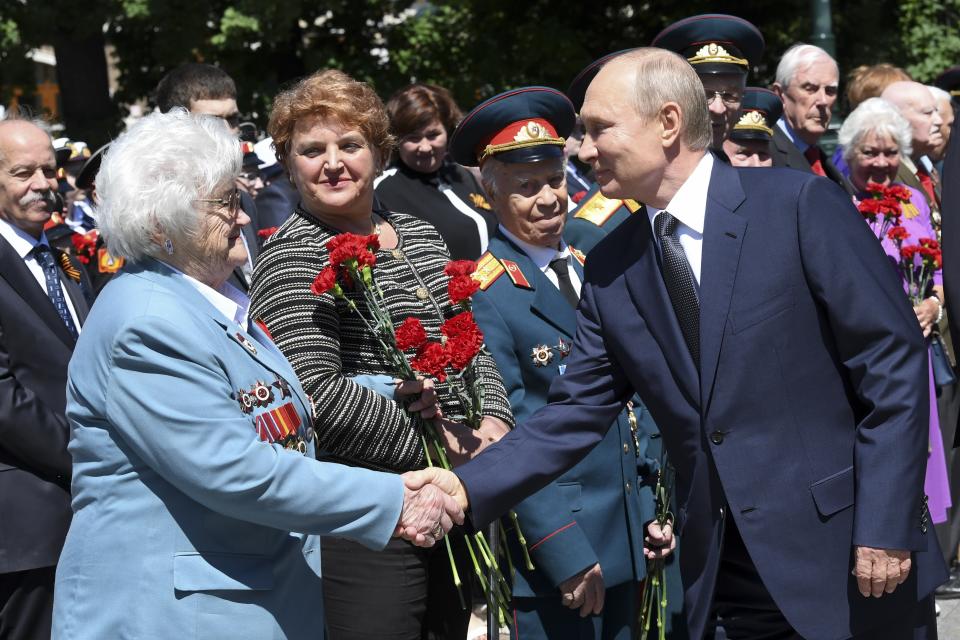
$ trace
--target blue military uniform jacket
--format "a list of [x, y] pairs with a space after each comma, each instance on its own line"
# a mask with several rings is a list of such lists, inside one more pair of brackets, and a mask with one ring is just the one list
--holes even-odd
[[[635, 441], [627, 411], [621, 413], [602, 441], [582, 461], [552, 483], [515, 507], [536, 570], [531, 572], [522, 567], [521, 552], [515, 534], [507, 535], [517, 570], [513, 590], [516, 597], [556, 596], [559, 583], [599, 562], [607, 587], [641, 579], [646, 575], [642, 548], [644, 524], [654, 518], [652, 490], [638, 480], [638, 465], [646, 466], [647, 432], [657, 429], [637, 398], [632, 412], [638, 421]], [[563, 371], [565, 360], [561, 343], [571, 345], [576, 327], [576, 315], [557, 288], [521, 250], [499, 232], [491, 239], [488, 253], [481, 258], [477, 274], [486, 288], [474, 296], [473, 312], [502, 375], [518, 424], [547, 402], [548, 389], [553, 379]], [[604, 234], [595, 227], [582, 237], [588, 241], [582, 249], [589, 250]], [[582, 251], [572, 244], [573, 265], [582, 280]]]
[[606, 198], [600, 191], [599, 185], [595, 183], [579, 203], [576, 208], [568, 213], [564, 233], [565, 240], [570, 244], [586, 252], [598, 241], [595, 232], [599, 228], [604, 235], [608, 233], [641, 207], [634, 200], [621, 200]]
[[192, 286], [156, 260], [126, 267], [103, 291], [80, 336], [69, 368], [67, 415], [71, 424], [69, 451], [73, 459], [73, 519], [57, 570], [52, 637], [65, 640], [117, 638], [322, 638], [324, 625], [318, 534], [341, 536], [381, 549], [391, 537], [400, 512], [403, 488], [398, 476], [315, 461], [309, 401], [287, 360], [257, 326], [243, 327], [229, 321]]

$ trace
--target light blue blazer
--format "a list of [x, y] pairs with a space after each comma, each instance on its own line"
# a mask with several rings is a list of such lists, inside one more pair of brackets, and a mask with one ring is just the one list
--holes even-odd
[[[225, 318], [188, 283], [157, 261], [128, 267], [103, 290], [85, 325], [69, 367], [67, 415], [71, 423], [72, 487], [74, 516], [57, 570], [53, 639], [238, 639], [322, 638], [324, 621], [320, 574], [320, 546], [317, 534], [347, 537], [377, 550], [387, 543], [399, 518], [403, 492], [400, 476], [315, 461], [309, 402], [287, 361], [257, 326], [245, 331]], [[296, 427], [292, 442], [305, 441], [305, 455], [268, 441], [276, 437], [278, 408], [287, 404], [284, 421]], [[259, 402], [249, 396], [259, 383], [268, 388]]]

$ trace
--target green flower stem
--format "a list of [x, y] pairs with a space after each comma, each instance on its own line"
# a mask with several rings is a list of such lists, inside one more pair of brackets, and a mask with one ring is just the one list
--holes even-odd
[[462, 582], [453, 556], [452, 549], [449, 537], [444, 537], [446, 549], [452, 572], [453, 578], [457, 591], [460, 604], [462, 610], [466, 610], [466, 606], [462, 591]]
[[535, 568], [530, 557], [526, 540], [521, 530], [516, 512], [510, 509], [509, 516], [514, 526], [518, 539], [520, 543], [524, 559], [526, 570], [531, 571], [535, 569]]
[[498, 522], [498, 528], [502, 546], [504, 550], [504, 554], [507, 564], [508, 571], [511, 579], [515, 576], [515, 568], [512, 562], [512, 558], [509, 552], [508, 543], [506, 532], [502, 522]]

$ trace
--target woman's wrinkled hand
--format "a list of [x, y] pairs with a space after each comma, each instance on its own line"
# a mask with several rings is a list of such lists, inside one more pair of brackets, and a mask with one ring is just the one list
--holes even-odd
[[918, 305], [913, 308], [923, 333], [924, 337], [929, 337], [935, 321], [939, 314], [940, 306], [936, 299], [931, 297], [924, 300]]
[[434, 386], [434, 381], [429, 378], [420, 378], [406, 381], [396, 380], [395, 398], [400, 401], [415, 398], [407, 407], [409, 412], [427, 420], [442, 417], [442, 413], [439, 403], [439, 399]]

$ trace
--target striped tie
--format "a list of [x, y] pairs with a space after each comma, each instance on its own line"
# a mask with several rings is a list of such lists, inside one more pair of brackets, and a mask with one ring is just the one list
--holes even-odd
[[31, 252], [45, 274], [47, 294], [68, 330], [75, 338], [79, 335], [66, 302], [55, 260], [50, 247], [45, 244], [37, 244]]

